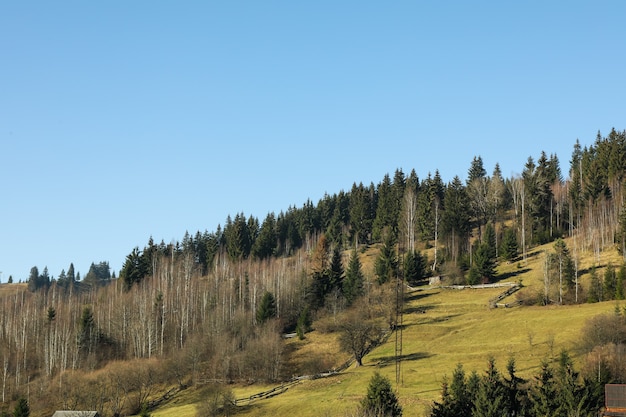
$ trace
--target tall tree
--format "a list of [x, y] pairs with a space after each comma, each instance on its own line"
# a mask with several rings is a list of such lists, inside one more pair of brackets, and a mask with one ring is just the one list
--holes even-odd
[[260, 259], [264, 259], [268, 258], [274, 254], [277, 246], [277, 239], [275, 215], [272, 213], [268, 213], [261, 226], [259, 234], [252, 247], [252, 253], [255, 258]]
[[505, 228], [503, 233], [503, 237], [501, 247], [500, 254], [504, 260], [511, 262], [518, 256], [519, 249], [517, 241], [517, 234], [513, 228]]
[[378, 184], [377, 191], [377, 200], [376, 215], [373, 224], [372, 234], [375, 241], [379, 241], [383, 239], [385, 233], [394, 235], [395, 231], [393, 229], [394, 221], [398, 221], [394, 217], [394, 208], [396, 205], [395, 196], [393, 192], [391, 180], [389, 174], [385, 174], [382, 182]]
[[139, 283], [148, 273], [148, 266], [144, 257], [138, 247], [135, 247], [131, 253], [127, 256], [120, 272], [120, 276], [126, 290], [129, 290], [135, 283]]
[[506, 400], [504, 387], [501, 376], [495, 365], [495, 360], [491, 357], [488, 361], [488, 369], [480, 382], [478, 394], [474, 401], [474, 407], [473, 417], [499, 417], [503, 415], [502, 410]]
[[364, 284], [364, 276], [361, 269], [361, 265], [356, 248], [353, 249], [343, 283], [343, 293], [349, 306], [359, 297], [363, 294]]
[[330, 290], [338, 289], [341, 290], [343, 286], [344, 274], [344, 270], [342, 262], [342, 257], [341, 252], [337, 246], [333, 248], [329, 272], [330, 286]]
[[446, 246], [450, 259], [456, 264], [460, 259], [460, 255], [466, 251], [469, 241], [470, 229], [469, 202], [466, 190], [457, 175], [453, 180], [446, 188], [445, 197], [445, 208], [442, 218], [442, 231], [446, 238]]
[[256, 317], [257, 323], [261, 324], [271, 319], [276, 317], [277, 313], [276, 305], [276, 301], [274, 296], [270, 291], [266, 291], [263, 295], [256, 313]]
[[393, 236], [390, 232], [386, 237], [380, 253], [375, 262], [375, 273], [377, 278], [377, 282], [381, 285], [392, 280], [397, 274], [398, 261], [395, 250], [395, 241]]

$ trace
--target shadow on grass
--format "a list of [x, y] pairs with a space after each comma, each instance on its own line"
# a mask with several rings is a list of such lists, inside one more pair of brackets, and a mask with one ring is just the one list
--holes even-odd
[[433, 309], [436, 307], [433, 305], [422, 305], [420, 306], [409, 306], [404, 308], [403, 313], [406, 314], [424, 314], [428, 312], [428, 311]]
[[461, 316], [461, 314], [452, 314], [454, 315], [449, 315], [445, 316], [435, 317], [422, 321], [419, 322], [419, 325], [437, 324], [446, 322], [453, 318]]
[[416, 301], [426, 298], [433, 295], [432, 293], [427, 293], [423, 291], [414, 291], [409, 295], [405, 296], [405, 302], [409, 302]]
[[532, 270], [529, 268], [522, 268], [524, 269], [519, 269], [515, 271], [510, 272], [498, 275], [495, 277], [494, 282], [497, 282], [507, 280], [528, 272]]
[[[434, 355], [429, 353], [423, 352], [415, 352], [417, 353], [412, 353], [399, 356], [398, 358], [401, 362], [410, 361], [415, 361], [432, 357]], [[395, 356], [385, 356], [377, 358], [377, 363], [376, 361], [375, 366], [382, 367], [388, 366], [393, 364], [397, 361]]]

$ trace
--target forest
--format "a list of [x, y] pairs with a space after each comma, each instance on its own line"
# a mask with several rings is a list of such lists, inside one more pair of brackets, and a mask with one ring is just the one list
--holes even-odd
[[[206, 380], [225, 385], [238, 382], [285, 381], [292, 375], [285, 365], [283, 334], [293, 332], [304, 338], [313, 320], [352, 309], [362, 296], [378, 307], [360, 313], [361, 322], [381, 316], [389, 330], [395, 328], [395, 281], [402, 280], [414, 287], [435, 276], [450, 284], [490, 283], [501, 279], [495, 272], [496, 263], [523, 261], [535, 246], [553, 242], [554, 252], [546, 259], [544, 292], [523, 302], [538, 305], [575, 304], [625, 298], [626, 266], [611, 264], [603, 275], [595, 274], [589, 287], [579, 284], [581, 253], [599, 254], [615, 247], [626, 261], [626, 131], [613, 130], [605, 137], [599, 133], [591, 145], [575, 143], [565, 173], [556, 155], [529, 157], [519, 176], [504, 178], [497, 164], [489, 175], [479, 155], [470, 160], [466, 176], [444, 183], [437, 171], [420, 180], [414, 169], [407, 174], [398, 168], [375, 184], [354, 183], [350, 190], [325, 195], [322, 199], [259, 218], [239, 212], [212, 231], [185, 232], [180, 242], [153, 242], [130, 249], [117, 278], [106, 262], [94, 263], [82, 280], [71, 264], [54, 278], [46, 269], [31, 268], [26, 290], [8, 283], [0, 294], [0, 365], [2, 412], [7, 413], [26, 396], [32, 411], [40, 416], [56, 409], [93, 409], [105, 416], [133, 415], [155, 406], [154, 395], [163, 385], [181, 389]], [[365, 248], [380, 247], [371, 276], [364, 274], [360, 259]]]

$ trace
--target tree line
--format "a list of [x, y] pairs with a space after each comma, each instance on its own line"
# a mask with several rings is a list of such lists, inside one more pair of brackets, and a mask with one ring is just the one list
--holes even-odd
[[437, 171], [420, 180], [414, 169], [407, 175], [399, 168], [392, 176], [387, 173], [377, 185], [353, 184], [351, 190], [326, 195], [315, 204], [309, 200], [301, 207], [291, 207], [277, 214], [269, 212], [263, 221], [240, 212], [212, 232], [186, 233], [181, 243], [155, 244], [152, 240], [141, 250], [137, 246], [128, 256], [119, 275], [128, 287], [151, 273], [153, 254], [192, 253], [194, 266], [204, 276], [223, 260], [262, 260], [287, 256], [302, 248], [311, 252], [319, 235], [324, 235], [331, 246], [345, 249], [378, 243], [387, 245], [404, 256], [420, 257], [420, 250], [435, 247], [434, 258], [429, 260], [430, 273], [447, 276], [462, 282], [487, 282], [493, 279], [492, 266], [496, 260], [512, 261], [519, 256], [525, 258], [530, 247], [566, 237], [575, 237], [575, 247], [571, 249], [573, 260], [585, 249], [598, 254], [605, 248], [615, 246], [626, 257], [626, 211], [623, 206], [626, 171], [626, 132], [613, 130], [605, 138], [598, 133], [594, 144], [582, 148], [578, 140], [574, 145], [567, 178], [565, 180], [557, 156], [542, 152], [537, 160], [529, 157], [520, 174], [504, 179], [497, 163], [489, 176], [479, 155], [472, 160], [465, 181], [457, 175], [446, 185]]

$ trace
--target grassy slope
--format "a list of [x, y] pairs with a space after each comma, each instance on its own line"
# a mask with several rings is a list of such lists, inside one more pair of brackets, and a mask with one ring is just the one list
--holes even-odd
[[[489, 309], [487, 301], [503, 289], [471, 290], [429, 289], [424, 288], [409, 292], [404, 321], [401, 379], [398, 394], [406, 416], [423, 416], [429, 404], [439, 396], [442, 379], [451, 375], [457, 363], [462, 363], [468, 373], [475, 370], [480, 374], [484, 371], [488, 356], [494, 356], [501, 371], [505, 370], [506, 363], [511, 356], [515, 358], [519, 375], [528, 378], [536, 373], [542, 360], [558, 355], [561, 349], [568, 349], [573, 356], [577, 356], [576, 343], [585, 320], [593, 315], [613, 312], [615, 302], [569, 306], [533, 307], [519, 307], [508, 309]], [[265, 400], [258, 400], [238, 414], [244, 416], [344, 416], [354, 409], [366, 391], [370, 377], [376, 370], [396, 383], [395, 352], [395, 335], [386, 342], [365, 357], [363, 368], [352, 367], [342, 374], [329, 378], [302, 382], [281, 395]], [[542, 249], [551, 250], [551, 244], [534, 252], [525, 263], [501, 266], [499, 272], [511, 276], [514, 281], [522, 280], [528, 291], [540, 291], [542, 287]], [[319, 345], [328, 350], [328, 362], [340, 363], [346, 355], [338, 352], [331, 336], [312, 333], [307, 337], [307, 342], [293, 348], [296, 352], [293, 361], [303, 361], [306, 357], [319, 353]], [[180, 398], [152, 414], [156, 417], [195, 416], [194, 397], [189, 393], [186, 398]], [[593, 263], [604, 265], [610, 261], [618, 265], [620, 261], [616, 254], [608, 252], [601, 259], [591, 260], [585, 259], [582, 265], [587, 268]], [[269, 388], [264, 386], [234, 387], [235, 396], [241, 398]], [[582, 276], [583, 285], [589, 276]]]

